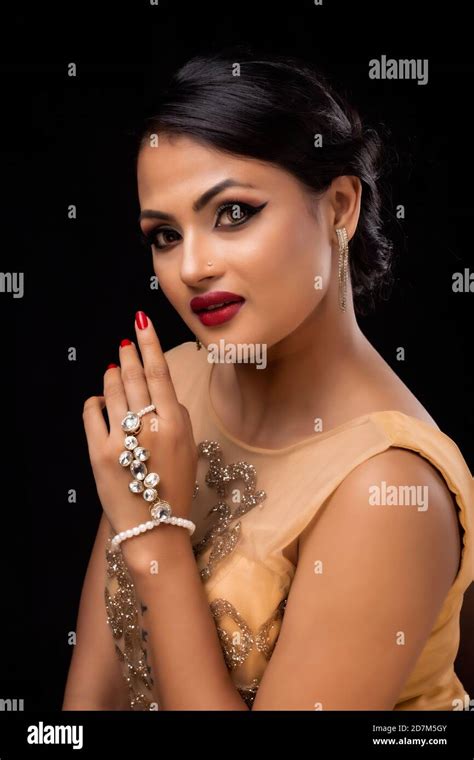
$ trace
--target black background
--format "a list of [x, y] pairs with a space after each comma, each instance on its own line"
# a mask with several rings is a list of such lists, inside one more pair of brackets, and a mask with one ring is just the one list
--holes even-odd
[[[471, 267], [473, 146], [470, 114], [474, 68], [471, 55], [470, 22], [460, 4], [398, 3], [386, 4], [327, 2], [318, 8], [312, 2], [211, 4], [161, 1], [157, 7], [129, 0], [123, 3], [67, 4], [61, 7], [21, 4], [17, 10], [3, 11], [1, 41], [3, 224], [2, 271], [25, 272], [25, 294], [21, 300], [2, 293], [4, 409], [16, 415], [19, 456], [5, 437], [2, 561], [4, 655], [0, 664], [1, 697], [25, 697], [27, 708], [60, 709], [71, 652], [67, 633], [74, 631], [82, 582], [101, 512], [88, 459], [81, 410], [86, 397], [102, 392], [102, 376], [108, 362], [117, 361], [119, 340], [133, 336], [133, 315], [139, 308], [151, 314], [165, 350], [193, 337], [161, 294], [148, 288], [152, 267], [151, 256], [137, 243], [138, 204], [134, 171], [134, 132], [141, 124], [152, 96], [162, 80], [189, 57], [241, 42], [258, 43], [264, 51], [300, 55], [318, 64], [370, 122], [388, 125], [399, 161], [391, 173], [392, 203], [388, 223], [398, 251], [397, 280], [390, 300], [359, 322], [370, 340], [460, 448], [472, 472], [474, 463], [471, 353], [473, 293], [452, 293], [452, 273]], [[429, 82], [368, 79], [368, 60], [381, 57], [429, 59]], [[474, 688], [474, 600], [472, 585], [463, 609], [461, 646], [456, 669], [468, 692]], [[6, 497], [13, 457], [22, 463], [10, 497]], [[404, 204], [406, 219], [393, 219], [393, 206]], [[67, 220], [67, 205], [77, 205], [78, 219]], [[67, 64], [77, 63], [78, 77], [67, 77]], [[406, 361], [396, 361], [396, 347], [405, 347]], [[77, 504], [68, 503], [68, 489], [77, 489]], [[77, 349], [77, 361], [67, 361], [70, 346]]]

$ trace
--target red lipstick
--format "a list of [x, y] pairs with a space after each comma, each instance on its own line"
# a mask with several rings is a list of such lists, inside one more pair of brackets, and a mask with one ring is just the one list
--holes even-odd
[[207, 326], [214, 326], [230, 320], [240, 309], [245, 301], [243, 297], [237, 294], [225, 291], [213, 291], [191, 299], [190, 306], [193, 312], [196, 313], [202, 323]]

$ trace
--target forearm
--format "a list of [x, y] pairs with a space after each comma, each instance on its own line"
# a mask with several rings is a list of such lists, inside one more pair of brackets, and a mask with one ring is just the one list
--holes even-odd
[[144, 626], [147, 632], [148, 654], [154, 677], [154, 692], [157, 697], [159, 709], [170, 710], [249, 710], [232, 682], [226, 666], [215, 625], [193, 552], [188, 530], [175, 526], [162, 524], [158, 528], [122, 543], [123, 554], [133, 580], [137, 594], [144, 608], [143, 615]]

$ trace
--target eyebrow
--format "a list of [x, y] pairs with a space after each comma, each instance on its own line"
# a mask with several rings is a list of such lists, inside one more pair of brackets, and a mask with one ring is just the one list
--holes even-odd
[[[243, 187], [255, 189], [254, 185], [240, 182], [231, 178], [223, 180], [207, 190], [200, 196], [196, 200], [193, 204], [192, 208], [194, 212], [198, 212], [208, 204], [212, 198], [223, 190], [229, 187]], [[144, 210], [140, 213], [138, 221], [147, 218], [157, 218], [169, 221], [175, 221], [174, 217], [171, 214], [157, 210]]]

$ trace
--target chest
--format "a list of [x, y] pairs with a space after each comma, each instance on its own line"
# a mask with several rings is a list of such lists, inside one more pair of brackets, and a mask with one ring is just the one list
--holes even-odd
[[[242, 525], [246, 523], [246, 515], [265, 509], [267, 513], [272, 511], [276, 495], [272, 485], [272, 479], [257, 463], [239, 458], [232, 461], [229, 453], [218, 440], [205, 439], [198, 444], [198, 463], [196, 484], [190, 516], [196, 526], [192, 541], [195, 556], [209, 555], [210, 560], [207, 567], [201, 570], [202, 580], [208, 580], [214, 568], [222, 559], [230, 554], [239, 542]], [[287, 543], [283, 550], [284, 556], [296, 567], [298, 556], [298, 538]]]

